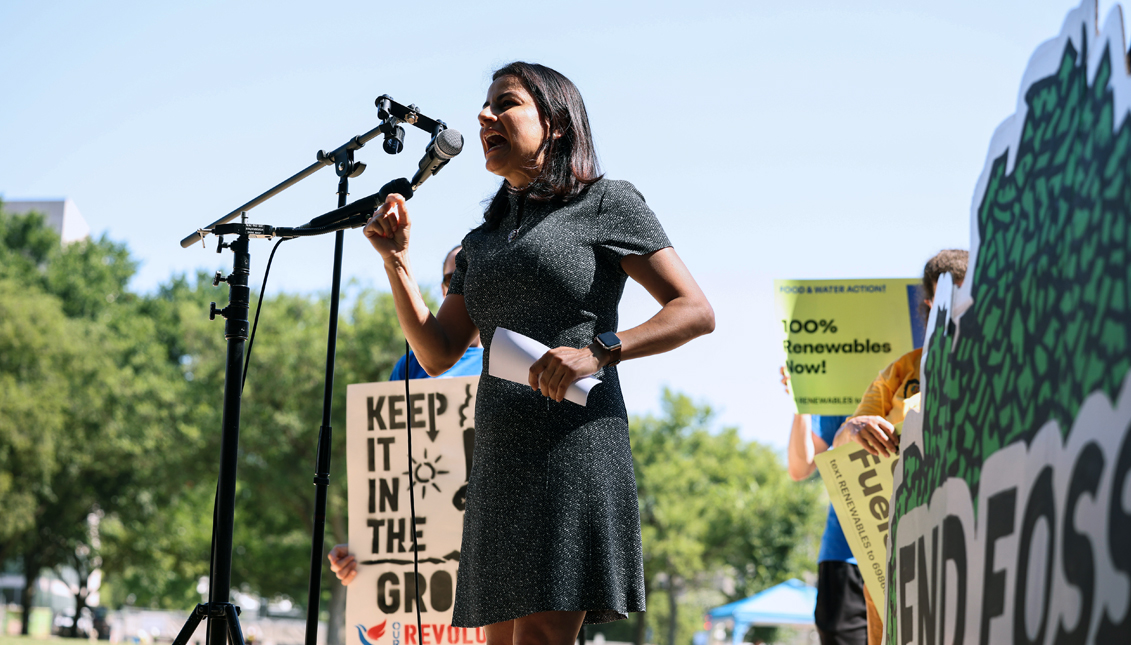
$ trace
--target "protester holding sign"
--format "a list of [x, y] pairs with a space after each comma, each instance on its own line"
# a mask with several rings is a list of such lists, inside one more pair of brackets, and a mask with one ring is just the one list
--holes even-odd
[[[885, 457], [895, 454], [898, 450], [898, 437], [895, 432], [895, 424], [901, 423], [908, 409], [919, 409], [919, 370], [922, 348], [917, 348], [897, 359], [883, 370], [868, 388], [856, 410], [837, 434], [834, 447], [855, 440], [872, 454]], [[922, 285], [924, 292], [923, 311], [929, 311], [939, 276], [950, 272], [956, 285], [960, 285], [965, 276], [968, 254], [967, 250], [943, 250], [930, 259], [924, 269]]]
[[[818, 591], [814, 619], [821, 645], [863, 645], [867, 638], [867, 616], [863, 590], [863, 580], [834, 510], [830, 503], [818, 559]], [[801, 481], [811, 476], [816, 469], [815, 456], [828, 450], [838, 429], [847, 417], [798, 414], [794, 415], [787, 453], [788, 472], [794, 481]], [[786, 393], [791, 395], [791, 379], [784, 366], [781, 371]]]
[[[871, 454], [886, 457], [897, 454], [899, 441], [895, 426], [902, 422], [907, 411], [919, 408], [919, 372], [922, 348], [917, 348], [899, 358], [884, 369], [868, 388], [855, 412], [841, 427], [834, 438], [833, 446], [838, 447], [854, 441], [860, 444]], [[965, 277], [968, 258], [968, 251], [951, 249], [942, 251], [930, 259], [925, 266], [922, 282], [924, 292], [923, 311], [930, 310], [939, 277], [945, 273], [951, 274], [955, 284], [960, 285]], [[868, 614], [868, 645], [878, 645], [882, 640], [883, 622], [866, 587], [864, 591]]]
[[[713, 311], [640, 194], [629, 184], [601, 178], [584, 105], [577, 88], [561, 74], [540, 65], [513, 63], [495, 72], [479, 121], [487, 169], [506, 179], [486, 210], [484, 222], [465, 237], [448, 294], [436, 316], [429, 311], [414, 280], [408, 258], [410, 223], [402, 196], [391, 195], [363, 230], [383, 259], [403, 329], [426, 372], [438, 375], [453, 365], [480, 332], [486, 349], [485, 372], [478, 383], [475, 454], [470, 475], [452, 623], [459, 628], [484, 626], [489, 645], [501, 645], [531, 640], [564, 645], [573, 641], [581, 625], [625, 618], [625, 613], [644, 611], [644, 585], [638, 508], [626, 413], [615, 366], [620, 361], [668, 351], [714, 329]], [[491, 341], [500, 326], [553, 348], [529, 369], [529, 387], [489, 376]], [[660, 312], [638, 327], [617, 332], [617, 307], [627, 277], [635, 279], [661, 303]], [[592, 374], [601, 380], [583, 406], [562, 400], [572, 382]]]

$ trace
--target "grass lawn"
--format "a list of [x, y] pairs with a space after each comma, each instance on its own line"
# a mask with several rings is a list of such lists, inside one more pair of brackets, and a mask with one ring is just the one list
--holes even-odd
[[58, 644], [65, 640], [73, 642], [78, 642], [74, 639], [63, 639], [56, 637], [52, 637], [48, 639], [27, 637], [23, 636], [16, 636], [0, 635], [0, 645], [40, 645], [46, 643]]

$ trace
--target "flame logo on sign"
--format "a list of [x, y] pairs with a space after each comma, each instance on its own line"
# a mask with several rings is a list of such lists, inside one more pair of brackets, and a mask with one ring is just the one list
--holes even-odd
[[[364, 626], [360, 624], [356, 625], [359, 635], [359, 637], [363, 645], [373, 645], [385, 632], [387, 621], [385, 621], [366, 630]], [[367, 640], [366, 636], [370, 637]]]

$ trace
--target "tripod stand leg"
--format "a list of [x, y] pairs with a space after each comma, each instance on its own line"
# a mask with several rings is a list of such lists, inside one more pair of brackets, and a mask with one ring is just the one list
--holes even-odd
[[202, 618], [207, 612], [207, 606], [203, 604], [198, 604], [173, 642], [173, 645], [187, 645], [190, 638], [197, 628]]
[[227, 624], [228, 637], [230, 645], [245, 645], [244, 637], [235, 606], [228, 603], [225, 607], [225, 617]]

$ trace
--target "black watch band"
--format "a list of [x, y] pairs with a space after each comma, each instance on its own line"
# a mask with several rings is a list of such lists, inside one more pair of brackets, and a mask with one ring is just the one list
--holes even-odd
[[618, 336], [612, 332], [605, 332], [595, 336], [594, 341], [610, 354], [610, 361], [607, 366], [617, 365], [621, 360], [621, 342]]

